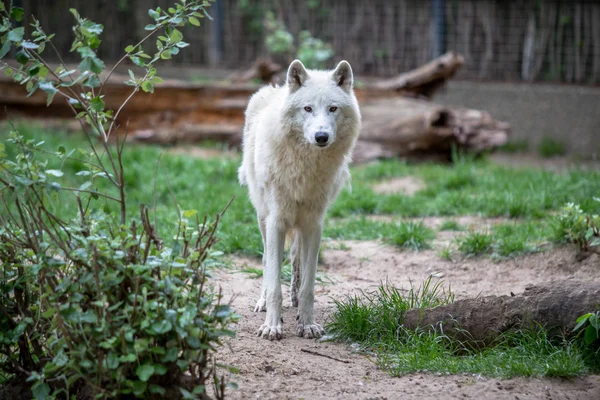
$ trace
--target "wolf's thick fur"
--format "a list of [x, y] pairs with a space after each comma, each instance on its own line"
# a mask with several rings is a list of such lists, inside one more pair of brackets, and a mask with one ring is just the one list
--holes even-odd
[[315, 276], [323, 222], [326, 209], [349, 179], [348, 163], [360, 129], [360, 114], [357, 100], [353, 92], [353, 75], [350, 65], [344, 60], [332, 71], [306, 70], [301, 62], [296, 60], [289, 66], [286, 85], [281, 87], [264, 87], [252, 96], [247, 107], [243, 143], [243, 161], [239, 171], [239, 182], [248, 186], [250, 198], [256, 210], [264, 247], [263, 258], [264, 273], [260, 298], [254, 311], [266, 311], [265, 323], [259, 328], [258, 335], [271, 340], [282, 338], [282, 320], [281, 316], [282, 298], [280, 275], [286, 233], [294, 233], [290, 254], [292, 261], [291, 305], [298, 306], [297, 335], [309, 338], [320, 337], [324, 332], [322, 327], [315, 322], [313, 309]]

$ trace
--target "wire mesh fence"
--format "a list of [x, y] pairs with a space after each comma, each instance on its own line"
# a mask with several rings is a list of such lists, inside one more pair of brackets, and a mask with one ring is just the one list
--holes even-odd
[[[219, 0], [210, 8], [214, 21], [183, 33], [192, 46], [173, 62], [178, 64], [233, 69], [248, 68], [259, 57], [269, 55], [265, 40], [265, 17], [270, 10], [296, 39], [302, 30], [310, 31], [313, 36], [332, 45], [335, 60], [348, 59], [359, 74], [386, 76], [409, 70], [446, 51], [457, 51], [465, 57], [465, 64], [458, 76], [465, 79], [516, 81], [547, 81], [589, 84], [600, 84], [600, 0], [373, 0]], [[66, 9], [76, 7], [82, 15], [106, 25], [101, 55], [107, 62], [117, 59], [127, 45], [144, 36], [144, 26], [148, 23], [147, 10], [159, 6], [166, 9], [173, 0], [59, 0], [20, 0], [28, 15], [33, 13], [50, 32], [56, 32], [56, 46], [64, 53], [69, 51], [71, 18]]]

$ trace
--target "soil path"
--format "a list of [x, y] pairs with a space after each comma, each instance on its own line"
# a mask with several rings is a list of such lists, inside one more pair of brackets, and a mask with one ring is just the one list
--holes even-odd
[[[228, 299], [233, 296], [233, 308], [241, 316], [237, 337], [229, 342], [230, 349], [221, 350], [220, 361], [241, 369], [234, 379], [239, 386], [238, 390], [230, 392], [230, 397], [236, 399], [502, 399], [600, 399], [600, 376], [589, 376], [572, 380], [556, 379], [521, 378], [502, 380], [470, 375], [444, 376], [429, 374], [414, 374], [396, 378], [377, 368], [368, 355], [355, 353], [350, 345], [297, 338], [294, 333], [295, 311], [290, 305], [288, 288], [284, 285], [284, 340], [272, 342], [256, 337], [255, 332], [264, 320], [264, 314], [252, 312], [259, 293], [260, 281], [236, 269], [216, 272], [216, 279]], [[454, 262], [441, 260], [433, 250], [418, 252], [400, 252], [395, 248], [376, 242], [347, 241], [343, 242], [324, 242], [323, 261], [318, 270], [326, 284], [318, 283], [316, 293], [317, 321], [324, 322], [333, 309], [333, 299], [341, 299], [360, 290], [367, 290], [386, 280], [399, 288], [410, 288], [410, 282], [418, 285], [431, 275], [450, 285], [457, 298], [493, 294], [498, 295], [522, 292], [527, 285], [559, 279], [572, 279], [600, 281], [600, 258], [595, 255], [583, 262], [576, 262], [574, 251], [566, 248], [501, 262], [494, 262], [488, 259], [477, 259]], [[253, 259], [234, 259], [236, 264], [260, 268], [260, 261]], [[426, 221], [435, 226], [438, 221]], [[316, 355], [303, 350], [322, 354]]]

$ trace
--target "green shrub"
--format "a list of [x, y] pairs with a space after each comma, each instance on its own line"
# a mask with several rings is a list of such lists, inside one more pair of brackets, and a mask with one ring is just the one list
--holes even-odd
[[544, 137], [540, 142], [538, 146], [538, 152], [541, 157], [548, 158], [565, 155], [566, 153], [566, 149], [565, 145], [561, 142], [556, 140], [549, 137]]
[[[553, 240], [560, 243], [572, 243], [577, 245], [580, 250], [587, 251], [594, 249], [600, 245], [600, 215], [585, 213], [578, 204], [568, 203], [562, 209], [558, 215], [554, 216], [551, 221], [552, 235]], [[600, 199], [594, 198], [599, 203]]]
[[[70, 398], [83, 392], [98, 398], [138, 397], [157, 398], [207, 398], [206, 387], [212, 384], [215, 398], [223, 398], [227, 382], [224, 370], [218, 370], [214, 354], [224, 337], [232, 336], [231, 324], [237, 319], [219, 293], [208, 287], [207, 268], [222, 212], [213, 220], [199, 219], [197, 210], [178, 210], [178, 233], [166, 242], [159, 236], [148, 208], [140, 203], [138, 218], [131, 218], [126, 206], [127, 175], [123, 163], [124, 142], [117, 140], [117, 146], [108, 145], [111, 135], [116, 135], [116, 114], [105, 108], [102, 93], [107, 78], [100, 79], [105, 65], [96, 53], [103, 27], [71, 11], [75, 18], [73, 50], [82, 57], [78, 70], [69, 70], [63, 65], [53, 69], [40, 56], [46, 47], [52, 47], [51, 38], [34, 19], [32, 40], [25, 39], [23, 27], [12, 28], [12, 22], [21, 20], [23, 9], [1, 6], [2, 56], [15, 46], [18, 69], [0, 61], [1, 68], [32, 94], [39, 89], [47, 93], [49, 105], [55, 97], [70, 101], [89, 139], [90, 149], [45, 148], [44, 143], [25, 139], [14, 129], [7, 142], [11, 149], [0, 146], [0, 269], [0, 371], [30, 383], [34, 398]], [[132, 95], [139, 90], [152, 92], [156, 83], [160, 83], [155, 67], [157, 61], [170, 58], [187, 46], [176, 27], [199, 24], [208, 2], [191, 0], [178, 3], [168, 10], [156, 9], [148, 12], [155, 22], [145, 28], [151, 32], [142, 42], [126, 48], [126, 57], [146, 72], [137, 78], [130, 70]], [[140, 45], [148, 38], [162, 31], [157, 43], [157, 53], [152, 56], [145, 53]], [[64, 174], [79, 164], [77, 176], [84, 181], [79, 187], [70, 187], [63, 183], [76, 181]], [[65, 216], [56, 212], [65, 202], [69, 204], [70, 215]], [[52, 159], [59, 166], [50, 168], [40, 154]]]

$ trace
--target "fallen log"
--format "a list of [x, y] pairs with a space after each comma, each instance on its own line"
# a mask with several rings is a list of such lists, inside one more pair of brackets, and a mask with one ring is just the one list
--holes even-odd
[[354, 158], [357, 163], [379, 158], [399, 157], [413, 159], [429, 159], [450, 160], [453, 148], [477, 154], [500, 146], [506, 143], [510, 127], [507, 123], [495, 120], [486, 112], [477, 110], [448, 107], [422, 100], [406, 98], [397, 98], [393, 99], [383, 99], [371, 101], [361, 106], [363, 124]]
[[503, 333], [520, 329], [534, 328], [540, 326], [548, 330], [550, 335], [571, 335], [578, 316], [597, 310], [600, 303], [600, 287], [599, 283], [565, 280], [527, 287], [523, 293], [515, 296], [489, 296], [459, 300], [449, 305], [423, 310], [416, 309], [406, 312], [404, 318], [404, 327], [411, 330], [419, 328], [432, 329], [442, 328], [444, 333], [461, 341], [480, 346], [488, 346]]
[[430, 99], [436, 91], [443, 87], [447, 80], [453, 77], [457, 71], [461, 68], [464, 63], [464, 59], [461, 55], [454, 52], [449, 52], [437, 58], [436, 58], [420, 67], [392, 78], [378, 81], [372, 85], [374, 89], [395, 91], [399, 94], [406, 96], [422, 96]]

